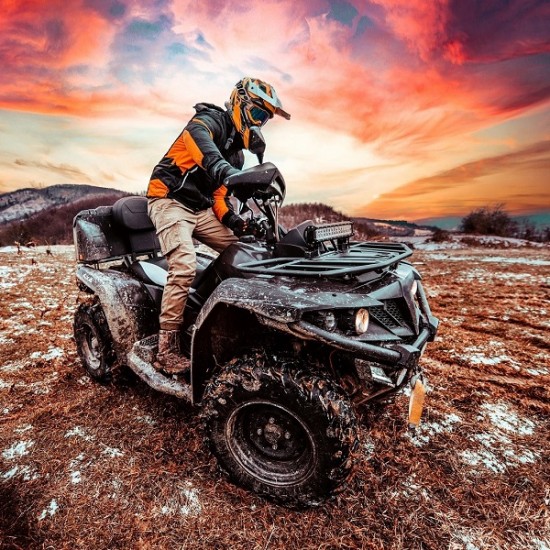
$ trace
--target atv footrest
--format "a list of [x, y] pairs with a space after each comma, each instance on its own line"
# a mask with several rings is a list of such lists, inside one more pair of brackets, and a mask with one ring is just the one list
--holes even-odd
[[158, 335], [151, 335], [135, 343], [132, 351], [135, 352], [138, 357], [147, 362], [151, 364], [154, 362], [157, 353], [158, 347]]
[[185, 381], [170, 377], [165, 375], [154, 368], [153, 363], [155, 359], [158, 347], [158, 335], [151, 335], [135, 343], [127, 358], [128, 366], [142, 379], [151, 387], [164, 393], [167, 393], [186, 400], [192, 403], [192, 396], [191, 385]]

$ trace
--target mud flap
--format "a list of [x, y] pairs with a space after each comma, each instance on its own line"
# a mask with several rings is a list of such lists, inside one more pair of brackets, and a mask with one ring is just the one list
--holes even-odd
[[416, 375], [411, 381], [412, 389], [409, 402], [409, 429], [415, 430], [420, 424], [425, 399], [426, 389], [421, 375]]

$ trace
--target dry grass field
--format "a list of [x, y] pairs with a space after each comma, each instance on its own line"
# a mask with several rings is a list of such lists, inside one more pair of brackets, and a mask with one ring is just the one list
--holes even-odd
[[204, 444], [204, 434], [196, 411], [169, 397], [155, 392], [130, 373], [121, 369], [112, 385], [102, 386], [90, 381], [79, 364], [72, 335], [72, 320], [77, 298], [72, 247], [53, 247], [49, 255], [45, 248], [0, 251], [0, 549], [177, 549], [330, 549], [334, 548], [456, 550], [550, 550], [550, 437], [550, 248], [416, 250], [412, 260], [422, 272], [433, 310], [442, 323], [438, 337], [423, 358], [430, 387], [423, 422], [416, 436], [406, 432], [407, 395], [402, 395], [384, 409], [361, 411], [362, 441], [350, 486], [335, 500], [320, 508], [301, 511], [283, 509], [227, 482]]

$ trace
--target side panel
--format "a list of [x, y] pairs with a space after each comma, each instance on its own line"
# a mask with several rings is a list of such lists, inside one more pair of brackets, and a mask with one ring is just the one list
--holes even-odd
[[77, 278], [88, 288], [98, 296], [105, 314], [114, 342], [115, 351], [120, 362], [124, 363], [126, 355], [136, 341], [158, 331], [158, 313], [149, 294], [142, 284], [128, 274], [109, 269], [105, 270], [99, 270], [80, 265], [77, 270]]

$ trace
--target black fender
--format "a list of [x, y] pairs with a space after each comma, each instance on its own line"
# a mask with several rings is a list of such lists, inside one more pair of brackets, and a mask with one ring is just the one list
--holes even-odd
[[246, 317], [246, 326], [234, 326], [234, 330], [242, 333], [250, 327], [250, 323], [264, 324], [284, 332], [290, 332], [287, 324], [298, 319], [302, 305], [287, 292], [281, 291], [270, 280], [229, 278], [221, 282], [206, 301], [199, 313], [192, 330], [191, 341], [191, 353], [193, 392], [194, 403], [200, 401], [205, 383], [217, 366], [216, 342], [213, 333], [222, 320], [228, 318], [235, 319], [235, 313], [238, 309], [239, 319]]
[[76, 274], [77, 278], [86, 289], [98, 297], [105, 315], [113, 340], [114, 350], [120, 363], [125, 363], [127, 353], [131, 350], [134, 342], [158, 331], [158, 313], [149, 294], [142, 284], [130, 275], [126, 273], [110, 269], [100, 270], [85, 266], [80, 264]]

